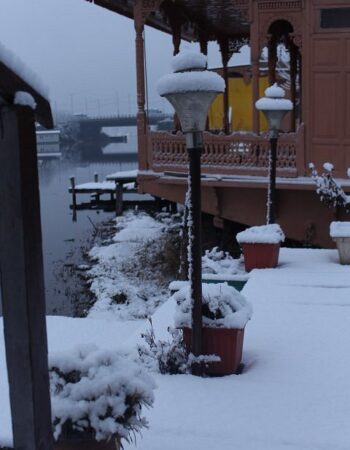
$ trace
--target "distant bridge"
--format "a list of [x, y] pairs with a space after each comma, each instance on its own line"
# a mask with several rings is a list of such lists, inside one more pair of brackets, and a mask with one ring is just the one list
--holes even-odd
[[[123, 116], [112, 116], [90, 117], [82, 115], [74, 118], [74, 123], [76, 130], [78, 140], [94, 140], [100, 137], [102, 128], [107, 127], [125, 127], [136, 126], [137, 122], [136, 116], [127, 115]], [[148, 121], [149, 125], [155, 125], [162, 121], [167, 119], [171, 120], [173, 118], [168, 114], [159, 113], [155, 114], [148, 114]]]

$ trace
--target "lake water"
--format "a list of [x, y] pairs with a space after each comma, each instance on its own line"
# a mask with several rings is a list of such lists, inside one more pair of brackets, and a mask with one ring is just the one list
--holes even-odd
[[[69, 148], [61, 148], [61, 157], [46, 157], [38, 159], [40, 190], [44, 262], [47, 310], [47, 314], [74, 315], [79, 307], [79, 303], [84, 303], [84, 293], [79, 291], [77, 275], [73, 269], [73, 265], [81, 263], [80, 258], [81, 250], [88, 250], [95, 224], [112, 218], [116, 215], [112, 212], [104, 212], [100, 210], [78, 210], [76, 223], [72, 219], [71, 196], [68, 192], [71, 176], [75, 177], [77, 184], [92, 181], [95, 173], [99, 173], [99, 179], [103, 180], [105, 176], [116, 171], [137, 169], [136, 140], [136, 128], [128, 128], [124, 130], [118, 129], [119, 134], [128, 134], [128, 143], [109, 143], [102, 148], [97, 145], [77, 144]], [[89, 200], [89, 195], [78, 196], [78, 203]]]

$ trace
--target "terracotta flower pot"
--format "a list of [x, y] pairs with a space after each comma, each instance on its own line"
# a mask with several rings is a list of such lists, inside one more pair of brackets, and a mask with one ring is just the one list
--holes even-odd
[[[202, 327], [202, 355], [216, 355], [222, 358], [220, 362], [209, 363], [207, 368], [205, 368], [205, 373], [211, 375], [226, 375], [239, 373], [243, 347], [244, 329], [234, 329], [220, 328]], [[191, 348], [192, 328], [182, 327], [185, 346], [189, 352]]]
[[278, 265], [279, 251], [280, 247], [280, 243], [276, 244], [260, 243], [240, 243], [243, 250], [245, 267], [246, 271], [249, 271], [256, 268], [273, 268]]
[[336, 237], [332, 239], [336, 242], [336, 243], [338, 251], [340, 264], [346, 265], [350, 264], [350, 237]]

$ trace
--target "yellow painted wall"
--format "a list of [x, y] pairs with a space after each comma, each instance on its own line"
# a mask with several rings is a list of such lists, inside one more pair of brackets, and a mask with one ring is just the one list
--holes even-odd
[[[232, 107], [232, 116], [231, 121], [232, 131], [252, 131], [252, 121], [253, 117], [252, 112], [252, 83], [246, 84], [243, 78], [239, 77], [240, 78], [229, 78], [229, 106]], [[223, 96], [221, 93], [214, 101], [209, 111], [209, 129], [222, 129], [223, 123]], [[263, 96], [265, 90], [268, 86], [268, 77], [260, 77], [259, 84], [259, 97]], [[261, 112], [260, 115], [260, 131], [267, 131], [267, 123], [265, 118]]]

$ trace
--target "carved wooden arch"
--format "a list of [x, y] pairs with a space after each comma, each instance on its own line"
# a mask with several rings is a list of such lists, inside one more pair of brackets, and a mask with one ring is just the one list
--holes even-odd
[[294, 43], [299, 49], [300, 53], [302, 50], [302, 40], [301, 19], [295, 15], [281, 13], [276, 15], [275, 13], [268, 16], [265, 20], [260, 28], [259, 37], [259, 43], [260, 49], [268, 45], [271, 36], [269, 32], [270, 27], [277, 21], [285, 21], [289, 23], [293, 28], [293, 32], [289, 34], [289, 35]]

